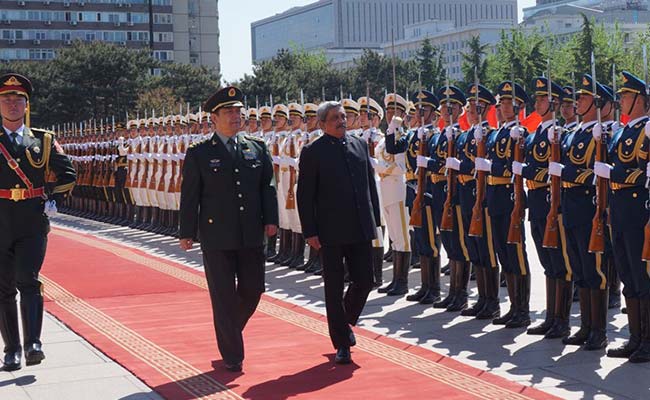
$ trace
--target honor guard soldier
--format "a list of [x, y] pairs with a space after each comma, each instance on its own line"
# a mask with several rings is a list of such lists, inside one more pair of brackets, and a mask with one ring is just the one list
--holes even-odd
[[[479, 84], [474, 84], [468, 88], [466, 95], [468, 104], [467, 109], [467, 118], [471, 125], [470, 129], [459, 136], [456, 143], [457, 157], [447, 157], [446, 168], [458, 171], [458, 200], [460, 205], [465, 242], [470, 260], [474, 268], [478, 293], [478, 301], [460, 313], [464, 316], [473, 316], [479, 319], [493, 319], [499, 316], [500, 312], [499, 301], [499, 272], [497, 260], [485, 222], [485, 197], [486, 179], [485, 175], [480, 176], [476, 170], [474, 160], [478, 155], [479, 145], [482, 145], [482, 153], [485, 153], [485, 142], [494, 129], [489, 126], [487, 119], [489, 108], [496, 104], [496, 99], [487, 88]], [[472, 232], [472, 224], [478, 224], [478, 232]]]
[[[305, 131], [303, 132], [302, 147], [312, 143], [319, 139], [323, 134], [321, 129], [318, 128], [319, 124], [317, 116], [318, 105], [311, 103], [307, 103], [304, 105], [305, 127]], [[302, 266], [297, 267], [298, 270], [303, 270], [308, 273], [320, 274], [322, 271], [322, 267], [319, 255], [319, 250], [309, 245], [309, 260]]]
[[[409, 219], [414, 200], [416, 196], [417, 177], [415, 173], [417, 166], [416, 161], [419, 141], [416, 134], [412, 131], [404, 132], [403, 124], [408, 104], [403, 97], [395, 93], [385, 95], [384, 102], [386, 113], [386, 119], [389, 123], [385, 139], [386, 154], [395, 155], [404, 154], [406, 171], [405, 177], [407, 186], [405, 204], [409, 212]], [[399, 260], [393, 255], [393, 281], [387, 285], [378, 289], [378, 292], [393, 296], [402, 295], [408, 293], [408, 269], [413, 262], [414, 238], [413, 233], [411, 229], [409, 239], [412, 251], [401, 253], [403, 260]]]
[[[528, 216], [531, 227], [531, 233], [541, 264], [544, 269], [546, 294], [546, 316], [542, 323], [528, 329], [527, 333], [533, 335], [545, 335], [549, 338], [557, 338], [567, 336], [569, 332], [569, 315], [572, 301], [572, 272], [567, 254], [567, 244], [563, 229], [558, 229], [558, 240], [557, 247], [544, 247], [544, 236], [547, 229], [547, 219], [550, 209], [551, 186], [549, 182], [548, 165], [551, 160], [551, 138], [557, 137], [558, 141], [562, 140], [563, 129], [556, 125], [555, 114], [559, 111], [562, 88], [554, 82], [550, 83], [550, 97], [548, 78], [538, 77], [531, 82], [535, 90], [535, 111], [541, 116], [541, 122], [537, 129], [526, 138], [524, 162], [513, 161], [513, 173], [524, 177], [526, 181], [528, 200]], [[562, 218], [558, 209], [554, 211], [558, 211], [558, 228]], [[554, 328], [549, 335], [550, 328]]]
[[574, 94], [575, 89], [571, 86], [565, 86], [562, 90], [560, 110], [560, 113], [565, 123], [564, 127], [566, 131], [571, 131], [575, 129], [579, 123], [579, 117], [576, 111], [576, 103], [574, 99], [575, 95]]
[[650, 126], [646, 114], [649, 105], [648, 100], [647, 83], [628, 72], [622, 72], [623, 85], [619, 91], [620, 97], [621, 111], [631, 119], [623, 128], [616, 131], [609, 142], [607, 163], [595, 163], [594, 170], [596, 175], [609, 180], [611, 193], [609, 199], [609, 206], [613, 248], [621, 280], [624, 284], [623, 293], [625, 298], [630, 336], [628, 341], [621, 347], [609, 350], [606, 354], [610, 357], [628, 358], [632, 363], [650, 362], [650, 278], [648, 274], [648, 262], [644, 262], [641, 257], [644, 238], [644, 226], [650, 216], [647, 208], [648, 200], [648, 189], [644, 186], [648, 177], [647, 171], [648, 159]]
[[[440, 300], [440, 270], [441, 266], [439, 250], [440, 246], [440, 238], [437, 233], [435, 200], [432, 196], [432, 184], [429, 180], [434, 174], [427, 170], [427, 158], [422, 156], [418, 153], [416, 159], [416, 166], [422, 169], [424, 175], [421, 188], [417, 187], [421, 200], [420, 204], [421, 222], [420, 226], [413, 227], [416, 245], [414, 251], [418, 254], [420, 268], [421, 282], [421, 288], [415, 293], [406, 297], [407, 301], [416, 301], [422, 304], [434, 304]], [[420, 142], [428, 146], [430, 141], [440, 134], [436, 126], [439, 115], [438, 108], [440, 104], [437, 96], [426, 90], [421, 90], [413, 94], [416, 100], [414, 113], [412, 118], [417, 121], [417, 136]], [[411, 126], [415, 126], [413, 121]]]
[[594, 83], [592, 77], [587, 74], [582, 77], [580, 88], [577, 92], [577, 112], [582, 120], [582, 124], [572, 132], [566, 135], [562, 143], [562, 154], [561, 163], [549, 162], [549, 173], [562, 178], [562, 221], [566, 236], [569, 263], [574, 275], [574, 281], [578, 289], [581, 319], [580, 329], [572, 335], [563, 339], [563, 344], [584, 345], [585, 350], [594, 350], [603, 348], [607, 345], [606, 328], [607, 306], [607, 270], [603, 268], [602, 254], [589, 252], [589, 245], [593, 218], [596, 212], [594, 197], [596, 193], [593, 170], [595, 143], [593, 136], [594, 125], [598, 124], [598, 110], [603, 104], [601, 100], [611, 96], [600, 83], [595, 83], [597, 93], [593, 92]]
[[258, 110], [255, 108], [250, 108], [247, 112], [247, 124], [246, 129], [249, 135], [257, 137], [261, 137], [260, 132], [258, 121]]
[[518, 125], [518, 108], [529, 103], [529, 97], [521, 86], [511, 81], [501, 82], [497, 89], [501, 112], [505, 123], [487, 137], [487, 158], [475, 158], [476, 169], [488, 172], [486, 196], [488, 212], [486, 218], [493, 245], [505, 273], [510, 304], [510, 309], [506, 314], [492, 321], [497, 325], [504, 325], [508, 328], [520, 328], [530, 324], [529, 308], [530, 288], [530, 273], [525, 246], [525, 236], [522, 224], [521, 235], [518, 243], [508, 243], [508, 235], [514, 203], [514, 190], [512, 168], [513, 157], [517, 140], [524, 138], [527, 132]]
[[193, 244], [192, 237], [199, 231], [207, 281], [209, 288], [218, 346], [226, 368], [230, 371], [241, 371], [244, 353], [242, 332], [257, 305], [264, 290], [264, 261], [263, 236], [274, 234], [278, 223], [278, 207], [274, 185], [272, 161], [263, 140], [246, 135], [238, 135], [243, 95], [236, 87], [227, 87], [218, 91], [205, 102], [204, 108], [210, 111], [215, 132], [209, 140], [192, 146], [188, 149], [184, 165], [181, 201], [180, 245], [182, 249], [189, 250]]
[[[0, 229], [3, 233], [0, 238], [0, 330], [4, 343], [3, 370], [10, 371], [21, 369], [22, 350], [24, 350], [26, 365], [39, 364], [45, 357], [40, 339], [43, 315], [43, 288], [38, 276], [45, 256], [49, 229], [48, 215], [56, 214], [56, 203], [61, 204], [73, 188], [76, 176], [72, 163], [56, 140], [53, 133], [29, 127], [29, 105], [32, 92], [32, 84], [26, 77], [13, 73], [0, 76], [0, 113], [2, 117], [2, 128], [0, 132]], [[19, 333], [16, 293], [20, 291], [20, 306], [23, 328], [22, 348]], [[46, 179], [51, 171], [57, 177], [49, 193], [45, 191]]]
[[[455, 144], [460, 132], [458, 120], [467, 101], [462, 90], [454, 86], [444, 86], [438, 90], [437, 96], [440, 100], [440, 114], [446, 124], [444, 130], [427, 140], [429, 158], [418, 157], [418, 167], [425, 167], [431, 172], [427, 191], [432, 195], [431, 206], [435, 228], [440, 231], [441, 240], [450, 262], [450, 288], [447, 296], [441, 301], [434, 303], [434, 308], [443, 308], [450, 312], [462, 311], [467, 308], [468, 294], [467, 290], [470, 276], [470, 268], [469, 257], [465, 243], [464, 230], [461, 213], [456, 190], [457, 182], [452, 172], [446, 170], [446, 158], [456, 156]], [[450, 225], [446, 227], [442, 217], [445, 212], [450, 213], [451, 217]], [[418, 252], [424, 244], [421, 240], [418, 244]]]
[[[375, 172], [375, 176], [381, 210], [382, 228], [388, 225], [388, 216], [385, 212], [387, 208], [387, 203], [390, 204], [396, 200], [404, 202], [405, 192], [391, 193], [384, 194], [384, 190], [391, 190], [393, 187], [384, 187], [383, 179], [388, 178], [396, 166], [388, 166], [386, 162], [379, 166], [378, 152], [385, 150], [384, 141], [384, 136], [379, 127], [384, 115], [382, 108], [375, 100], [364, 96], [356, 100], [360, 106], [360, 124], [363, 131], [361, 137], [367, 144]], [[374, 288], [379, 288], [383, 283], [384, 232], [378, 228], [377, 237], [373, 242], [373, 256]], [[396, 174], [399, 178], [400, 182], [403, 186], [403, 169], [397, 168]], [[406, 235], [408, 235], [408, 229], [405, 225], [406, 231]], [[382, 147], [378, 147], [381, 143]]]
[[279, 251], [276, 257], [268, 259], [276, 264], [285, 266], [289, 264], [292, 257], [292, 239], [293, 237], [286, 207], [286, 198], [289, 188], [289, 182], [290, 174], [289, 167], [282, 165], [283, 152], [285, 141], [289, 133], [289, 110], [287, 106], [283, 104], [276, 104], [272, 110], [272, 119], [274, 123], [274, 132], [271, 146], [272, 152], [273, 162], [276, 167], [276, 176], [278, 192], [277, 197], [279, 208], [279, 214], [280, 242]]
[[361, 133], [360, 108], [359, 104], [355, 101], [351, 99], [342, 99], [341, 104], [344, 108], [348, 122], [347, 129], [348, 134], [359, 136]]
[[[273, 156], [279, 156], [279, 145], [276, 145], [273, 139], [274, 137], [272, 115], [272, 111], [271, 107], [265, 105], [265, 106], [260, 107], [258, 111], [260, 120], [260, 134], [265, 143]], [[266, 260], [272, 262], [279, 255], [276, 251], [278, 235], [274, 235], [266, 238]], [[276, 167], [279, 174], [279, 166]], [[277, 175], [276, 177], [276, 185], [277, 183]]]

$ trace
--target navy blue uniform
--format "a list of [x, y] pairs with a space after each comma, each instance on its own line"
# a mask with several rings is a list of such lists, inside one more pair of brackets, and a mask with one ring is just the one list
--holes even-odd
[[548, 170], [548, 165], [551, 155], [551, 145], [547, 134], [553, 125], [551, 120], [539, 125], [535, 133], [528, 136], [526, 140], [525, 165], [522, 171], [522, 176], [527, 180], [528, 194], [528, 218], [530, 222], [532, 235], [540, 261], [544, 269], [545, 276], [552, 279], [563, 279], [570, 282], [572, 278], [572, 272], [566, 251], [566, 237], [564, 233], [564, 229], [560, 229], [559, 236], [560, 246], [556, 249], [543, 247], [543, 240], [546, 227], [546, 219], [550, 210], [550, 188]]
[[499, 263], [502, 265], [504, 272], [522, 276], [530, 274], [525, 245], [525, 233], [524, 228], [522, 224], [522, 239], [520, 244], [507, 244], [507, 239], [514, 202], [513, 198], [514, 188], [512, 181], [512, 165], [515, 142], [510, 138], [510, 130], [514, 125], [514, 121], [505, 125], [501, 129], [493, 131], [488, 137], [487, 144], [487, 158], [492, 161], [492, 167], [488, 179], [488, 186], [486, 192], [488, 214], [487, 223], [488, 228], [491, 232], [494, 247], [498, 256]]
[[565, 230], [569, 260], [570, 265], [573, 271], [575, 284], [580, 288], [605, 289], [607, 284], [606, 271], [602, 266], [602, 255], [588, 252], [588, 247], [592, 226], [592, 222], [596, 209], [594, 203], [595, 190], [593, 169], [595, 144], [592, 133], [594, 122], [584, 124], [565, 136], [562, 142], [562, 163], [564, 167], [562, 171], [562, 207], [563, 215], [562, 222]]
[[608, 155], [609, 161], [613, 166], [610, 177], [610, 217], [613, 249], [617, 264], [617, 269], [624, 286], [623, 293], [626, 298], [637, 298], [650, 296], [650, 278], [648, 274], [649, 263], [641, 261], [641, 253], [644, 242], [644, 226], [650, 216], [646, 206], [648, 199], [648, 190], [644, 187], [646, 180], [646, 168], [648, 161], [648, 152], [649, 142], [643, 132], [647, 117], [636, 120], [614, 133], [608, 147]]

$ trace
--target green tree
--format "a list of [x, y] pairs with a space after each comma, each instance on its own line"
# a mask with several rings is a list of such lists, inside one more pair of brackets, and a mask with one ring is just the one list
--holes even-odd
[[433, 46], [428, 38], [423, 41], [421, 48], [417, 51], [416, 59], [422, 79], [422, 83], [425, 88], [440, 88], [444, 83], [445, 79], [444, 77], [445, 73], [443, 63], [443, 52], [439, 47]]
[[184, 102], [189, 102], [193, 109], [197, 109], [200, 104], [209, 98], [220, 86], [220, 76], [215, 70], [204, 66], [195, 66], [187, 64], [173, 63], [167, 63], [160, 66], [161, 71], [161, 75], [159, 79], [151, 79], [148, 86], [153, 89], [169, 88], [174, 99], [184, 99]]
[[464, 76], [463, 87], [467, 87], [475, 82], [475, 70], [480, 82], [485, 82], [487, 70], [487, 59], [484, 57], [487, 53], [488, 44], [481, 44], [480, 36], [476, 35], [466, 42], [468, 50], [462, 54], [462, 62], [461, 69]]

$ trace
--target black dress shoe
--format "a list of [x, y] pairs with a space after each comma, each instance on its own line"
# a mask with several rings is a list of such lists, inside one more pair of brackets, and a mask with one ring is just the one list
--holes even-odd
[[351, 359], [350, 347], [342, 347], [337, 350], [335, 359], [335, 363], [338, 364], [350, 364], [352, 360]]
[[26, 365], [28, 366], [40, 364], [45, 357], [44, 352], [43, 352], [40, 344], [32, 344], [25, 348], [25, 357]]
[[3, 362], [3, 366], [2, 370], [7, 371], [15, 371], [21, 369], [21, 350], [14, 352], [5, 353]]
[[351, 347], [355, 346], [356, 344], [356, 338], [353, 331], [351, 330], [350, 329], [349, 338], [349, 342]]
[[231, 372], [241, 372], [242, 370], [242, 363], [240, 362], [236, 363], [225, 363], [225, 369]]

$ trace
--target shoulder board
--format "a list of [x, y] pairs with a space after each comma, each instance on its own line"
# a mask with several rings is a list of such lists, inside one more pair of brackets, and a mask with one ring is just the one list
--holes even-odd
[[194, 148], [204, 144], [209, 140], [207, 139], [205, 139], [199, 142], [190, 144], [188, 148]]
[[44, 129], [36, 128], [29, 128], [30, 131], [34, 134], [38, 134], [42, 135], [47, 134], [51, 135], [52, 137], [56, 137], [56, 134], [52, 131]]
[[248, 140], [250, 140], [261, 143], [265, 143], [264, 139], [262, 138], [257, 137], [248, 135], [243, 135], [244, 138]]

